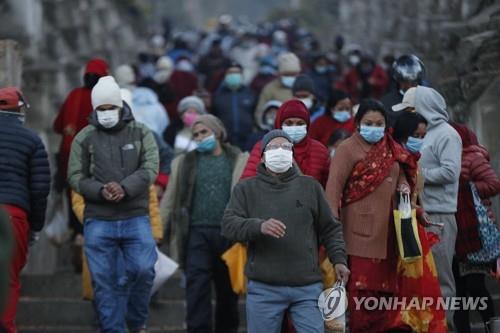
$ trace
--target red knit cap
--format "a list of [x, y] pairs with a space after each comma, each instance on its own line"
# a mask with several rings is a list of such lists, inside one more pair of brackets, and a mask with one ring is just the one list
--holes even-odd
[[292, 99], [283, 103], [279, 109], [277, 115], [276, 114], [275, 127], [277, 129], [281, 129], [283, 123], [286, 119], [293, 118], [300, 118], [304, 120], [309, 127], [310, 121], [310, 116], [309, 111], [305, 105], [301, 101], [297, 99]]
[[108, 66], [107, 62], [102, 59], [98, 58], [94, 58], [89, 61], [86, 66], [85, 73], [92, 73], [97, 74], [100, 76], [104, 76], [108, 75]]

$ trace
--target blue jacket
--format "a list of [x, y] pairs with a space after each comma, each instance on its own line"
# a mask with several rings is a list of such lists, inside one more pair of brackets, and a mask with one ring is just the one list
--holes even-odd
[[254, 109], [255, 109], [256, 99], [255, 95], [251, 89], [244, 86], [235, 91], [231, 90], [222, 84], [217, 91], [214, 97], [213, 104], [213, 113], [222, 120], [227, 130], [229, 141], [232, 144], [237, 146], [242, 150], [253, 129]]
[[39, 231], [43, 228], [47, 203], [47, 197], [49, 193], [51, 176], [47, 154], [44, 146], [41, 140], [36, 133], [29, 129], [24, 127], [22, 123], [16, 116], [0, 113], [0, 204], [5, 204], [14, 205], [24, 210], [28, 215], [28, 219], [31, 229], [35, 231]]

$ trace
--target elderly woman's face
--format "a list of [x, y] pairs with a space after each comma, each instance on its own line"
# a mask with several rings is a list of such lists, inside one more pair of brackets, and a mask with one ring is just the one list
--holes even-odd
[[208, 137], [214, 134], [214, 133], [210, 128], [203, 124], [200, 123], [195, 125], [192, 129], [192, 134], [193, 138], [196, 142], [200, 142], [207, 137]]
[[[277, 137], [270, 141], [265, 148], [264, 152], [271, 150], [277, 149], [281, 148], [285, 150], [292, 150], [293, 148], [293, 144], [286, 139], [282, 137]], [[263, 154], [262, 161], [263, 162], [265, 162], [265, 154]]]

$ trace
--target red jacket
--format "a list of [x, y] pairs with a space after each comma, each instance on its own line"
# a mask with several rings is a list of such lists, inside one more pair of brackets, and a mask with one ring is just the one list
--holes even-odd
[[457, 212], [456, 216], [458, 231], [455, 249], [457, 254], [460, 259], [464, 260], [468, 253], [475, 252], [481, 249], [481, 244], [479, 234], [477, 217], [469, 182], [473, 182], [477, 189], [479, 194], [482, 199], [487, 199], [500, 193], [500, 181], [489, 163], [489, 154], [485, 148], [477, 144], [473, 144], [464, 148], [462, 154], [462, 166], [459, 184]]
[[[62, 140], [59, 152], [59, 167], [62, 175], [66, 178], [67, 170], [67, 165], [73, 139], [79, 131], [88, 125], [88, 116], [93, 112], [91, 101], [91, 89], [84, 87], [80, 87], [71, 91], [62, 105], [53, 125], [54, 131], [62, 135]], [[104, 76], [108, 74], [107, 63], [100, 59], [92, 59], [87, 64], [85, 74], [92, 73]]]
[[[313, 177], [317, 180], [325, 187], [328, 179], [330, 160], [328, 149], [320, 142], [311, 138], [308, 134], [301, 142], [294, 144], [294, 159], [303, 174]], [[302, 103], [295, 100], [291, 100], [284, 103], [280, 108], [276, 116], [275, 128], [281, 128], [282, 123], [288, 118], [295, 117], [300, 113], [309, 126], [309, 112]], [[254, 145], [242, 176], [242, 179], [256, 176], [257, 171], [257, 167], [261, 162], [261, 140]], [[298, 107], [299, 109], [294, 109]]]
[[355, 125], [354, 118], [351, 117], [347, 122], [341, 123], [336, 121], [329, 113], [320, 117], [311, 124], [309, 133], [310, 137], [321, 142], [322, 144], [327, 145], [328, 141], [330, 137], [336, 130], [340, 129], [344, 129], [352, 133], [353, 133], [355, 129]]
[[466, 181], [464, 182], [472, 181], [475, 185], [482, 199], [487, 199], [496, 196], [500, 191], [500, 182], [493, 168], [491, 167], [489, 154], [485, 147], [478, 145], [472, 145], [463, 149], [462, 158], [462, 166], [461, 170], [460, 181]]
[[337, 89], [343, 90], [350, 94], [353, 100], [358, 102], [364, 98], [371, 98], [380, 99], [385, 93], [389, 83], [389, 78], [386, 73], [384, 69], [378, 65], [375, 65], [373, 71], [368, 79], [370, 82], [371, 92], [371, 96], [361, 96], [361, 78], [357, 69], [355, 68], [351, 69], [345, 76], [343, 80], [336, 85]]
[[181, 99], [188, 96], [192, 95], [194, 91], [198, 88], [198, 79], [194, 74], [189, 72], [175, 70], [169, 79], [168, 83], [172, 89], [175, 97], [174, 101], [165, 105], [168, 115], [171, 120], [179, 118], [177, 111], [177, 106]]

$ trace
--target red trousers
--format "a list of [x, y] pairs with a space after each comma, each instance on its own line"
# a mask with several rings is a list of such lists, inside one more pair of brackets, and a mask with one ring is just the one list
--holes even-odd
[[5, 211], [8, 213], [12, 228], [12, 233], [14, 237], [14, 246], [11, 261], [9, 285], [9, 295], [4, 313], [0, 317], [0, 326], [5, 329], [7, 333], [15, 333], [16, 331], [15, 320], [17, 311], [17, 307], [20, 295], [20, 273], [25, 265], [27, 260], [29, 236], [29, 224], [27, 219], [27, 215], [23, 210], [18, 207], [10, 205], [4, 205]]

